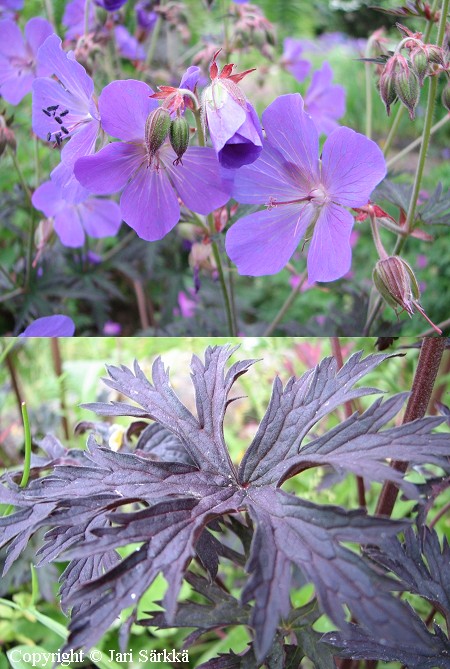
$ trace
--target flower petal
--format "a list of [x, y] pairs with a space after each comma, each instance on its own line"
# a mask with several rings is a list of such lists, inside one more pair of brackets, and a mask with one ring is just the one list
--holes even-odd
[[54, 117], [49, 115], [44, 111], [50, 106], [59, 105], [60, 111], [68, 109], [70, 113], [64, 117], [65, 127], [70, 129], [80, 122], [85, 120], [88, 112], [87, 111], [86, 101], [75, 97], [55, 80], [43, 77], [35, 80], [32, 87], [33, 94], [32, 107], [32, 123], [33, 131], [42, 139], [46, 140], [49, 132], [53, 133], [61, 130], [61, 125], [57, 123]]
[[226, 143], [239, 129], [246, 119], [246, 111], [239, 103], [234, 100], [226, 88], [220, 82], [211, 84], [204, 94], [203, 100], [211, 141], [217, 154], [221, 150]]
[[325, 61], [320, 69], [315, 71], [312, 76], [311, 83], [305, 96], [305, 106], [307, 113], [311, 115], [319, 133], [329, 134], [339, 126], [336, 120], [345, 115], [346, 105], [345, 103], [346, 95], [345, 89], [340, 85], [332, 84], [333, 72], [329, 63]]
[[7, 57], [26, 58], [26, 51], [22, 34], [19, 28], [15, 22], [9, 19], [0, 20], [0, 33], [1, 37], [0, 44], [0, 55]]
[[123, 220], [136, 231], [139, 237], [148, 241], [155, 241], [163, 238], [177, 223], [180, 217], [180, 210], [177, 198], [164, 169], [156, 170], [143, 166], [135, 175], [123, 192], [120, 203]]
[[99, 98], [99, 110], [103, 129], [113, 137], [126, 141], [143, 141], [146, 120], [151, 111], [158, 107], [157, 101], [149, 98], [153, 91], [145, 82], [129, 79], [131, 80], [113, 81], [104, 88]]
[[52, 73], [56, 75], [67, 91], [80, 100], [83, 100], [88, 103], [94, 91], [94, 84], [91, 78], [86, 72], [85, 68], [75, 60], [73, 54], [64, 52], [61, 45], [61, 39], [55, 34], [49, 36], [40, 48], [38, 52], [39, 62], [44, 65], [48, 64], [51, 68]]
[[76, 162], [74, 170], [76, 177], [81, 184], [91, 192], [101, 195], [111, 194], [120, 191], [125, 185], [133, 173], [140, 166], [144, 159], [143, 147], [138, 145], [119, 142], [115, 142], [106, 146], [94, 155], [81, 158]]
[[26, 69], [20, 70], [12, 66], [9, 60], [0, 55], [0, 94], [10, 105], [16, 105], [31, 91], [33, 82], [35, 78], [34, 74]]
[[81, 221], [77, 205], [67, 205], [64, 209], [58, 212], [54, 218], [54, 229], [63, 245], [67, 247], [78, 248], [84, 246], [85, 234]]
[[322, 155], [322, 182], [330, 198], [344, 206], [358, 207], [366, 204], [373, 190], [386, 174], [386, 163], [382, 152], [376, 143], [364, 136], [346, 127], [342, 127], [334, 131], [327, 139], [324, 145]]
[[227, 202], [231, 196], [231, 184], [221, 179], [221, 169], [214, 150], [206, 147], [190, 147], [183, 156], [183, 164], [173, 165], [176, 156], [172, 149], [166, 151], [167, 158], [164, 162], [171, 179], [181, 199], [188, 208], [198, 213], [206, 215]]
[[233, 197], [239, 202], [253, 204], [268, 204], [270, 197], [282, 201], [289, 201], [307, 195], [311, 186], [306, 182], [300, 170], [292, 162], [287, 162], [283, 155], [266, 141], [260, 156], [256, 162], [251, 165], [245, 166], [238, 170], [235, 175]]
[[92, 120], [85, 122], [74, 134], [64, 146], [61, 153], [61, 159], [65, 164], [73, 166], [79, 157], [91, 155], [95, 150], [96, 141], [100, 130], [100, 123], [95, 119]]
[[245, 275], [258, 276], [278, 273], [287, 263], [295, 251], [311, 220], [312, 210], [310, 205], [285, 205], [271, 210], [266, 209], [241, 218], [231, 227], [226, 236], [226, 250], [230, 258], [236, 265], [239, 273]]
[[46, 181], [37, 188], [33, 194], [32, 199], [32, 203], [35, 208], [44, 213], [47, 218], [53, 216], [62, 208], [64, 208], [65, 204], [60, 195], [60, 190], [54, 182], [50, 181]]
[[318, 134], [312, 119], [304, 110], [303, 99], [299, 94], [289, 94], [278, 97], [262, 114], [262, 120], [266, 133], [267, 138], [272, 145], [281, 152], [284, 157], [304, 173], [305, 180], [312, 183], [317, 182], [319, 176], [318, 145]]
[[308, 251], [308, 257], [307, 262], [309, 283], [320, 281], [324, 282], [337, 280], [343, 276], [349, 271], [351, 264], [351, 252], [350, 237], [354, 221], [353, 216], [346, 210], [334, 204], [330, 204], [323, 207], [314, 228], [313, 236]]
[[[26, 40], [33, 53], [36, 54], [39, 48], [45, 41], [48, 37], [54, 33], [54, 30], [52, 26], [47, 20], [40, 17], [34, 17], [29, 20], [24, 29]], [[45, 76], [46, 73], [41, 72], [41, 76]]]
[[58, 189], [59, 191], [59, 197], [66, 203], [74, 204], [85, 200], [89, 195], [89, 191], [80, 184], [76, 178], [74, 172], [74, 167], [66, 164], [64, 162], [60, 162], [53, 170], [50, 175], [51, 180]]
[[87, 234], [95, 238], [101, 238], [116, 235], [121, 225], [122, 217], [119, 205], [114, 201], [95, 198], [91, 197], [83, 203], [78, 206], [82, 224]]
[[57, 314], [52, 316], [38, 318], [26, 328], [24, 332], [18, 336], [22, 337], [62, 337], [73, 336], [75, 329], [75, 325], [71, 318], [64, 315]]

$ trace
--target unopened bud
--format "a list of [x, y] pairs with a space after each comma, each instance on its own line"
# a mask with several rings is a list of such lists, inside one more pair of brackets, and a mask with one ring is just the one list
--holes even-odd
[[412, 316], [413, 310], [414, 302], [419, 299], [420, 295], [418, 284], [411, 267], [404, 260], [398, 256], [393, 256], [378, 261], [373, 272], [373, 278], [375, 286], [388, 305], [396, 309], [400, 306], [404, 310]]
[[395, 89], [394, 76], [394, 69], [392, 59], [389, 60], [379, 78], [379, 90], [381, 98], [386, 108], [387, 115], [390, 116], [390, 107], [397, 99], [397, 94]]
[[173, 165], [177, 165], [182, 162], [182, 157], [186, 151], [189, 145], [190, 130], [188, 121], [186, 120], [184, 116], [177, 116], [171, 123], [169, 136], [171, 145], [176, 154], [177, 157]]
[[444, 50], [436, 45], [432, 44], [427, 44], [426, 47], [429, 62], [444, 66], [445, 62]]
[[422, 87], [425, 78], [428, 72], [428, 67], [429, 65], [427, 56], [423, 49], [419, 47], [419, 48], [413, 50], [410, 55], [411, 61], [419, 82], [419, 85]]
[[149, 163], [157, 151], [163, 144], [169, 133], [170, 127], [172, 121], [169, 112], [160, 106], [159, 108], [150, 113], [146, 120], [145, 129], [145, 138], [149, 159]]
[[449, 84], [448, 82], [443, 91], [441, 100], [443, 105], [447, 110], [448, 111], [450, 111], [450, 82]]
[[15, 135], [11, 128], [9, 128], [6, 121], [3, 116], [0, 116], [0, 157], [8, 146], [14, 153], [16, 150], [16, 140]]
[[408, 109], [410, 119], [413, 120], [415, 115], [415, 111], [420, 95], [419, 81], [415, 73], [408, 67], [401, 67], [395, 76], [395, 90], [398, 97]]

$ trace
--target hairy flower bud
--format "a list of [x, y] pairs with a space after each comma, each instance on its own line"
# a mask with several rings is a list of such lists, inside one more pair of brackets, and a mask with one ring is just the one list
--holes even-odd
[[450, 111], [450, 83], [447, 83], [447, 84], [443, 91], [441, 100], [443, 105], [447, 110], [448, 111]]
[[160, 106], [159, 108], [150, 113], [146, 120], [145, 129], [145, 141], [148, 153], [148, 159], [150, 164], [158, 149], [162, 146], [169, 133], [172, 120], [169, 112]]
[[395, 91], [398, 97], [407, 108], [409, 113], [410, 119], [413, 120], [415, 115], [415, 111], [420, 95], [420, 88], [418, 78], [414, 72], [407, 66], [401, 66], [394, 78], [395, 84]]
[[427, 56], [424, 50], [420, 46], [411, 52], [410, 56], [412, 64], [414, 71], [417, 76], [419, 83], [420, 87], [422, 87], [425, 78], [428, 72], [429, 65]]
[[397, 99], [397, 94], [395, 88], [394, 76], [395, 66], [395, 62], [391, 57], [387, 62], [385, 67], [379, 78], [379, 88], [380, 96], [386, 108], [387, 115], [390, 116], [390, 107]]
[[184, 116], [178, 116], [171, 122], [169, 136], [171, 145], [177, 156], [176, 160], [174, 161], [174, 165], [177, 165], [182, 162], [182, 157], [186, 151], [189, 145], [189, 140], [190, 130], [188, 121], [186, 120]]
[[0, 157], [8, 146], [14, 153], [16, 150], [16, 141], [15, 134], [9, 126], [10, 121], [8, 121], [2, 116], [0, 116]]
[[395, 309], [399, 306], [409, 314], [413, 314], [414, 301], [419, 299], [420, 295], [418, 284], [411, 267], [399, 256], [392, 256], [383, 260], [379, 260], [376, 265], [373, 272], [373, 277], [374, 283], [378, 291], [389, 305]]
[[427, 44], [425, 48], [427, 52], [429, 62], [444, 66], [445, 62], [444, 50], [436, 45], [432, 44]]

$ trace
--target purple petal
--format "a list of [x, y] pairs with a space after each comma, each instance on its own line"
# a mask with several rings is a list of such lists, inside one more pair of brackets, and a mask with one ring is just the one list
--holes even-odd
[[87, 156], [93, 154], [95, 150], [96, 141], [100, 130], [100, 124], [96, 119], [92, 119], [81, 126], [76, 132], [64, 146], [61, 153], [61, 160], [68, 165], [73, 166], [78, 159], [83, 156]]
[[247, 103], [246, 117], [244, 123], [240, 126], [238, 130], [225, 144], [218, 154], [219, 161], [223, 167], [230, 169], [237, 169], [245, 165], [253, 163], [259, 156], [262, 150], [262, 131], [258, 117], [254, 109], [250, 103]]
[[204, 102], [208, 127], [212, 143], [216, 153], [219, 153], [228, 140], [234, 136], [246, 119], [246, 111], [239, 103], [235, 101], [224, 86], [219, 83], [209, 87], [204, 95]]
[[19, 28], [15, 22], [8, 19], [0, 20], [0, 55], [8, 57], [26, 58], [26, 51], [23, 37]]
[[75, 325], [71, 318], [64, 315], [55, 315], [51, 316], [38, 318], [25, 329], [23, 333], [18, 336], [22, 337], [68, 337], [73, 336], [75, 329]]
[[[30, 47], [33, 54], [36, 54], [39, 48], [45, 41], [48, 37], [54, 33], [54, 30], [51, 24], [45, 19], [39, 17], [31, 18], [26, 25], [24, 30], [27, 43]], [[39, 72], [40, 76], [44, 76], [49, 73], [50, 68], [47, 68], [48, 72]]]
[[180, 210], [178, 201], [164, 169], [156, 170], [149, 168], [141, 167], [122, 193], [120, 204], [123, 220], [136, 231], [140, 238], [149, 241], [155, 241], [163, 238], [177, 223], [180, 217]]
[[112, 12], [117, 10], [121, 8], [127, 1], [128, 0], [94, 0], [97, 5], [103, 8], [108, 11]]
[[236, 265], [239, 273], [245, 275], [258, 276], [278, 273], [287, 263], [295, 251], [311, 220], [312, 210], [310, 206], [284, 205], [270, 210], [264, 210], [251, 214], [240, 219], [231, 227], [226, 236], [226, 250], [230, 258]]
[[125, 185], [133, 173], [145, 160], [145, 153], [142, 145], [129, 144], [121, 142], [116, 142], [108, 145], [94, 155], [81, 158], [76, 162], [74, 170], [76, 177], [81, 184], [91, 192], [101, 195], [111, 194], [120, 191]]
[[319, 175], [318, 148], [318, 134], [313, 122], [303, 108], [303, 100], [299, 94], [289, 94], [278, 97], [263, 113], [262, 119], [267, 138], [272, 145], [279, 150], [286, 159], [298, 167], [304, 174], [306, 181], [317, 182]]
[[213, 149], [202, 147], [190, 147], [183, 157], [183, 164], [173, 166], [173, 161], [176, 157], [171, 148], [167, 153], [168, 158], [165, 162], [166, 167], [181, 199], [188, 208], [200, 214], [206, 215], [227, 202], [231, 195], [231, 184], [222, 180], [220, 166]]
[[59, 105], [60, 111], [68, 109], [70, 113], [64, 117], [65, 127], [72, 130], [72, 127], [79, 127], [79, 123], [84, 123], [89, 116], [89, 101], [75, 97], [55, 80], [48, 78], [40, 78], [33, 81], [32, 120], [33, 131], [42, 139], [46, 140], [49, 132], [52, 133], [60, 131], [60, 126], [52, 116], [49, 117], [43, 110], [50, 106]]
[[145, 60], [146, 54], [145, 50], [135, 37], [131, 35], [125, 27], [121, 25], [119, 25], [114, 28], [114, 35], [119, 54], [123, 57], [132, 60]]
[[307, 77], [311, 68], [311, 64], [310, 61], [301, 58], [300, 56], [303, 51], [303, 46], [300, 41], [292, 38], [285, 38], [284, 43], [283, 59], [286, 69], [301, 83]]
[[145, 123], [149, 113], [158, 107], [157, 101], [150, 98], [153, 93], [152, 89], [142, 81], [131, 80], [113, 81], [104, 88], [99, 98], [99, 108], [103, 130], [114, 137], [126, 141], [138, 140], [142, 142], [144, 138]]
[[[66, 39], [73, 39], [84, 34], [84, 26], [85, 8], [86, 0], [73, 0], [66, 5], [66, 6], [62, 20], [62, 24], [67, 28], [66, 35]], [[89, 7], [88, 30], [89, 32], [93, 30], [95, 26], [95, 8], [91, 3]]]
[[44, 213], [45, 217], [52, 217], [61, 209], [65, 207], [65, 203], [60, 194], [60, 190], [54, 182], [50, 181], [46, 181], [37, 188], [33, 194], [32, 199], [32, 203], [35, 208]]
[[88, 103], [94, 91], [94, 85], [92, 79], [86, 72], [85, 68], [74, 59], [64, 52], [61, 46], [61, 39], [55, 34], [47, 38], [43, 45], [40, 48], [38, 54], [40, 62], [44, 64], [47, 63], [51, 66], [52, 73], [56, 75], [67, 91], [80, 100]]
[[261, 155], [256, 162], [251, 165], [243, 167], [236, 172], [233, 191], [233, 197], [239, 202], [253, 204], [268, 204], [271, 197], [280, 201], [288, 201], [305, 196], [309, 193], [311, 186], [305, 181], [301, 172], [293, 163], [287, 162], [281, 154], [266, 141]]
[[332, 85], [333, 72], [328, 62], [324, 62], [321, 69], [314, 72], [310, 86], [305, 96], [305, 109], [311, 115], [319, 133], [329, 134], [339, 126], [336, 120], [343, 116], [346, 110], [346, 91], [341, 85]]
[[179, 88], [184, 88], [194, 92], [195, 85], [196, 86], [201, 75], [201, 69], [197, 66], [189, 66], [183, 75], [180, 82]]
[[10, 105], [17, 105], [31, 90], [35, 76], [32, 72], [25, 70], [19, 70], [11, 65], [8, 60], [0, 56], [0, 94]]
[[89, 195], [89, 191], [80, 184], [77, 180], [74, 173], [74, 166], [68, 165], [63, 162], [60, 162], [50, 175], [51, 180], [59, 190], [60, 196], [66, 203], [78, 203], [86, 199]]
[[346, 210], [334, 204], [330, 204], [323, 207], [314, 228], [313, 236], [308, 251], [308, 282], [313, 283], [317, 281], [327, 282], [337, 280], [349, 271], [351, 264], [351, 252], [350, 237], [354, 221], [353, 216]]
[[355, 132], [349, 128], [343, 127], [334, 131], [327, 139], [324, 145], [322, 155], [322, 182], [330, 198], [344, 206], [358, 207], [366, 204], [373, 190], [386, 174], [386, 164], [383, 154], [377, 144], [363, 135]]
[[68, 205], [54, 217], [54, 229], [63, 245], [67, 247], [76, 248], [83, 247], [85, 240], [85, 234], [80, 217], [78, 209], [79, 205]]
[[78, 206], [82, 224], [87, 234], [95, 238], [101, 238], [116, 235], [120, 227], [122, 219], [119, 205], [114, 201], [90, 197], [87, 201]]

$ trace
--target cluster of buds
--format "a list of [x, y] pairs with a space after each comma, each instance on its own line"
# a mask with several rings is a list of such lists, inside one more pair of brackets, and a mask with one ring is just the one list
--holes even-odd
[[233, 46], [232, 50], [253, 47], [259, 49], [262, 55], [269, 59], [272, 59], [272, 51], [276, 41], [274, 27], [267, 19], [260, 8], [255, 5], [245, 3], [242, 5], [236, 4], [230, 8], [233, 18]]
[[16, 140], [15, 135], [13, 131], [10, 127], [14, 119], [11, 116], [8, 120], [3, 113], [0, 117], [0, 156], [4, 153], [7, 147], [14, 152], [16, 151]]
[[406, 311], [411, 317], [416, 309], [427, 321], [438, 334], [442, 334], [442, 332], [437, 326], [433, 324], [425, 313], [419, 302], [420, 294], [418, 283], [413, 271], [407, 262], [398, 256], [391, 256], [378, 261], [373, 272], [373, 279], [375, 286], [388, 305], [392, 307], [397, 312], [400, 307], [400, 311]]
[[[392, 105], [398, 99], [407, 107], [411, 120], [415, 118], [415, 111], [420, 95], [420, 90], [427, 76], [437, 75], [448, 67], [445, 62], [445, 54], [443, 49], [433, 44], [427, 44], [423, 42], [421, 33], [414, 33], [398, 22], [397, 26], [403, 37], [394, 54], [387, 59], [380, 74], [378, 86], [381, 98], [385, 105], [388, 116]], [[409, 53], [408, 58], [400, 54], [400, 50], [404, 47]]]
[[171, 145], [177, 156], [174, 162], [174, 166], [182, 162], [182, 157], [186, 151], [189, 145], [190, 128], [188, 123], [184, 116], [178, 115], [172, 118], [170, 112], [163, 107], [162, 106], [150, 113], [146, 120], [145, 131], [146, 144], [148, 157], [148, 164], [151, 164], [158, 151], [162, 147], [168, 136]]

